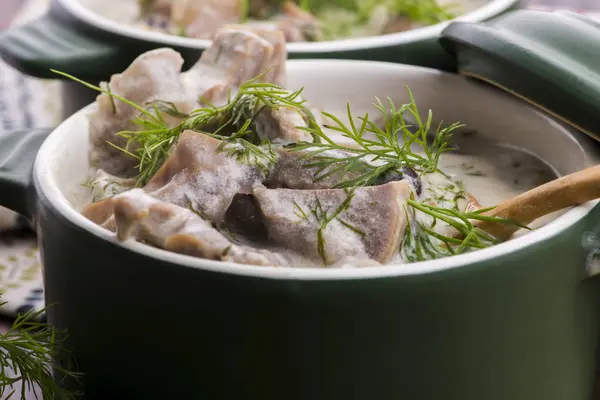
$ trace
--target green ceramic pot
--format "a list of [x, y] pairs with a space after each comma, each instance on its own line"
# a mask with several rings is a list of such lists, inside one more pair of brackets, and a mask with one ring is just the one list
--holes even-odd
[[[82, 186], [88, 167], [87, 115], [92, 109], [90, 105], [68, 119], [47, 137], [40, 131], [1, 137], [0, 202], [35, 219], [43, 262], [49, 322], [69, 331], [68, 345], [84, 375], [85, 399], [354, 400], [374, 399], [447, 400], [589, 400], [593, 389], [595, 351], [598, 334], [599, 294], [594, 257], [600, 245], [594, 237], [600, 230], [600, 209], [594, 201], [569, 210], [555, 221], [523, 237], [477, 252], [440, 260], [405, 265], [355, 269], [270, 268], [220, 263], [170, 253], [133, 242], [119, 243], [112, 234], [77, 213], [86, 198]], [[460, 121], [484, 135], [524, 148], [550, 163], [561, 175], [598, 163], [600, 152], [585, 135], [579, 135], [515, 97], [463, 77], [426, 68], [379, 62], [331, 60], [297, 60], [288, 62], [289, 87], [305, 87], [305, 96], [319, 106], [341, 110], [350, 99], [356, 112], [368, 110], [373, 97], [391, 96], [396, 102], [407, 101], [403, 85], [409, 85], [422, 110], [433, 109], [435, 120]]]
[[[172, 47], [181, 53], [185, 60], [184, 69], [188, 68], [197, 61], [202, 51], [211, 41], [179, 37], [153, 32], [118, 23], [94, 12], [85, 6], [87, 0], [53, 0], [50, 12], [41, 18], [24, 26], [7, 31], [0, 35], [0, 56], [8, 63], [26, 74], [37, 77], [55, 79], [56, 75], [50, 72], [51, 68], [58, 69], [92, 82], [109, 79], [111, 74], [121, 72], [142, 52], [159, 47]], [[289, 58], [331, 58], [391, 61], [446, 70], [455, 70], [454, 58], [445, 52], [437, 40], [446, 23], [410, 31], [368, 38], [313, 43], [292, 43], [287, 46]], [[487, 20], [520, 6], [520, 0], [473, 0], [483, 5], [479, 8], [462, 16], [458, 20], [475, 22]], [[79, 86], [66, 85], [64, 89], [64, 105], [63, 110], [65, 117], [93, 101], [95, 94]]]

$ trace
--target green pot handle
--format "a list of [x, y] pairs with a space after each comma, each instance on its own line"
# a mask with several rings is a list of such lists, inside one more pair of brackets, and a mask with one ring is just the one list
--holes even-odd
[[40, 147], [52, 129], [31, 129], [29, 130], [19, 130], [0, 133], [0, 205], [12, 210], [30, 219], [33, 217], [34, 193], [32, 183], [32, 172], [34, 161]]
[[[128, 67], [135, 58], [145, 51], [167, 46], [163, 43], [127, 37], [114, 32], [104, 30], [77, 19], [58, 2], [53, 2], [48, 13], [36, 20], [0, 33], [0, 55], [9, 65], [28, 75], [39, 78], [60, 79], [50, 69], [59, 70], [89, 81], [98, 81], [105, 80], [113, 74], [120, 73]], [[184, 60], [183, 70], [186, 70], [196, 63], [202, 51], [201, 49], [176, 46], [171, 46], [183, 56]]]
[[0, 35], [0, 55], [9, 65], [22, 72], [33, 77], [57, 79], [59, 77], [50, 71], [51, 68], [63, 71], [85, 79], [92, 79], [99, 75], [104, 77], [116, 70], [121, 71], [127, 66], [131, 55], [127, 56], [127, 48], [122, 46], [114, 45], [107, 41], [102, 41], [78, 32], [52, 15], [48, 14], [25, 25], [7, 30]]
[[587, 17], [569, 12], [547, 12], [527, 10], [521, 10], [509, 13], [485, 23], [453, 22], [442, 32], [440, 42], [458, 61], [459, 73], [491, 84], [527, 101], [535, 106], [600, 141], [600, 65], [597, 60], [600, 53], [600, 24]]

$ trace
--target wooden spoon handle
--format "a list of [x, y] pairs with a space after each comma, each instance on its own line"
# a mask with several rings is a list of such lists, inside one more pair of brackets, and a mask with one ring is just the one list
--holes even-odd
[[[489, 216], [509, 218], [523, 225], [527, 225], [542, 216], [595, 199], [600, 198], [600, 164], [571, 174], [549, 182], [503, 202], [485, 214]], [[475, 221], [474, 224], [483, 230], [502, 240], [506, 240], [520, 228], [512, 224], [484, 221]]]

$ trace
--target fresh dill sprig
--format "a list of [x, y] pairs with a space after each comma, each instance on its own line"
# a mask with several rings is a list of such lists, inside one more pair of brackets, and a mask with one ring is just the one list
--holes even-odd
[[226, 154], [240, 162], [258, 167], [267, 176], [276, 161], [276, 156], [272, 149], [270, 140], [263, 140], [257, 146], [245, 138], [253, 133], [249, 130], [252, 120], [248, 119], [244, 125], [236, 132], [229, 136], [224, 136], [208, 133], [206, 134], [222, 141], [215, 152]]
[[308, 216], [307, 214], [298, 203], [294, 200], [293, 203], [296, 211], [294, 213], [302, 220], [308, 220]]
[[[137, 159], [139, 173], [136, 178], [138, 187], [144, 186], [163, 164], [168, 157], [170, 149], [174, 146], [183, 130], [192, 130], [210, 134], [221, 138], [233, 135], [238, 150], [230, 152], [240, 160], [251, 160], [264, 161], [265, 157], [256, 157], [259, 152], [271, 160], [270, 151], [261, 151], [266, 145], [247, 129], [259, 114], [266, 109], [276, 110], [281, 107], [289, 107], [300, 111], [304, 109], [304, 101], [301, 97], [302, 89], [290, 92], [274, 84], [260, 82], [261, 78], [271, 70], [270, 69], [242, 84], [234, 97], [229, 96], [227, 103], [222, 106], [215, 106], [204, 100], [205, 106], [197, 109], [188, 114], [179, 111], [174, 104], [161, 101], [156, 101], [144, 106], [139, 105], [112, 92], [108, 88], [104, 88], [87, 83], [71, 75], [55, 70], [53, 72], [70, 79], [125, 103], [140, 112], [139, 116], [131, 121], [139, 128], [116, 133], [128, 141], [124, 148], [109, 142], [109, 144], [126, 154]], [[166, 114], [183, 120], [171, 128], [162, 115]], [[239, 132], [246, 125], [244, 132]], [[264, 163], [258, 166], [264, 168]]]
[[458, 4], [439, 4], [437, 0], [392, 0], [390, 7], [391, 11], [396, 14], [404, 16], [414, 22], [419, 22], [427, 25], [434, 24], [455, 18], [457, 14]]
[[[502, 241], [474, 225], [471, 221], [488, 221], [514, 225], [525, 229], [529, 228], [511, 219], [488, 216], [484, 214], [495, 207], [478, 209], [474, 211], [459, 211], [457, 206], [450, 208], [439, 207], [412, 199], [407, 199], [407, 205], [413, 208], [416, 214], [420, 212], [431, 217], [431, 221], [428, 225], [416, 217], [412, 219], [412, 225], [408, 223], [402, 246], [402, 254], [407, 261], [414, 262], [447, 257], [489, 247]], [[433, 230], [439, 222], [445, 223], [460, 233], [462, 239]]]
[[[324, 235], [324, 233], [327, 227], [333, 220], [337, 220], [347, 228], [360, 235], [364, 236], [364, 233], [339, 217], [342, 212], [350, 208], [351, 202], [355, 195], [354, 188], [345, 188], [346, 197], [334, 211], [330, 213], [323, 206], [318, 196], [315, 200], [315, 206], [310, 209], [310, 213], [315, 219], [319, 226], [317, 230], [317, 251], [323, 262], [326, 266], [329, 263], [325, 249], [326, 241]], [[296, 209], [295, 214], [302, 220], [309, 220], [308, 214], [294, 201], [294, 206]]]
[[[172, 128], [169, 128], [165, 120], [161, 114], [161, 108], [166, 104], [163, 102], [157, 102], [146, 107], [137, 104], [119, 95], [112, 92], [109, 87], [105, 88], [91, 84], [64, 72], [51, 69], [52, 72], [79, 83], [91, 89], [105, 94], [109, 96], [113, 108], [113, 112], [117, 112], [114, 101], [116, 99], [137, 110], [141, 114], [131, 122], [140, 127], [139, 131], [123, 131], [116, 134], [128, 139], [127, 146], [122, 148], [110, 142], [107, 143], [122, 151], [126, 154], [139, 160], [138, 166], [140, 173], [137, 178], [138, 186], [143, 186], [162, 164], [168, 155], [167, 151], [174, 143], [180, 132], [176, 135]], [[129, 150], [132, 142], [139, 146], [134, 150]], [[134, 137], [138, 140], [133, 140], [135, 133], [139, 133], [139, 137]]]
[[[11, 328], [5, 333], [0, 335], [0, 398], [9, 399], [13, 397], [15, 392], [15, 386], [20, 386], [21, 400], [26, 400], [27, 391], [33, 391], [37, 387], [43, 399], [54, 400], [66, 400], [75, 399], [78, 394], [61, 387], [62, 382], [55, 381], [52, 370], [56, 371], [64, 377], [79, 381], [82, 375], [71, 371], [71, 365], [64, 366], [55, 361], [55, 357], [64, 352], [62, 344], [66, 336], [63, 332], [58, 331], [44, 323], [35, 322], [46, 310], [32, 311], [18, 315]], [[14, 376], [7, 375], [10, 368], [14, 372]]]
[[234, 97], [230, 97], [224, 106], [216, 107], [208, 102], [207, 106], [193, 111], [183, 123], [188, 130], [215, 124], [217, 129], [211, 133], [218, 134], [222, 131], [233, 128], [237, 130], [249, 120], [253, 122], [257, 115], [266, 108], [276, 110], [282, 107], [288, 107], [299, 110], [303, 110], [305, 101], [300, 97], [303, 89], [291, 92], [274, 84], [258, 82], [269, 70], [267, 70], [258, 76], [242, 84]]
[[[327, 112], [321, 112], [334, 123], [324, 127], [339, 133], [344, 137], [352, 140], [352, 146], [337, 143], [327, 135], [319, 125], [298, 128], [309, 132], [316, 140], [312, 142], [301, 142], [289, 148], [293, 151], [307, 151], [305, 166], [316, 168], [315, 182], [320, 181], [332, 175], [341, 174], [342, 180], [335, 187], [345, 187], [368, 186], [372, 184], [381, 176], [391, 170], [399, 171], [401, 167], [407, 166], [420, 173], [429, 173], [438, 171], [438, 162], [441, 154], [451, 150], [450, 141], [453, 131], [463, 126], [457, 122], [443, 128], [440, 124], [436, 131], [432, 145], [428, 144], [433, 116], [430, 109], [427, 120], [422, 121], [412, 93], [407, 86], [410, 102], [397, 108], [391, 99], [388, 99], [388, 108], [378, 99], [374, 105], [383, 119], [383, 126], [380, 126], [370, 118], [368, 113], [359, 118], [360, 124], [356, 123], [348, 102], [346, 113], [349, 121], [347, 125], [337, 117]], [[405, 113], [412, 116], [418, 126], [413, 127], [406, 122]], [[416, 152], [413, 148], [416, 144], [423, 152]]]

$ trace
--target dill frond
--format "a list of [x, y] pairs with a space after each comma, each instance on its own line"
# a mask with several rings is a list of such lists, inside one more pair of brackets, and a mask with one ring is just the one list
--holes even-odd
[[[37, 387], [41, 393], [43, 399], [68, 400], [77, 398], [78, 393], [66, 389], [61, 386], [62, 382], [54, 381], [53, 370], [57, 371], [65, 378], [70, 378], [79, 381], [82, 375], [71, 370], [72, 365], [63, 366], [54, 360], [58, 355], [66, 351], [61, 347], [66, 337], [65, 333], [58, 331], [44, 323], [35, 322], [46, 310], [28, 312], [17, 317], [12, 326], [6, 333], [0, 335], [0, 399], [11, 399], [14, 394], [14, 386], [20, 386], [21, 392], [20, 400], [26, 400], [26, 391], [33, 391]], [[7, 375], [10, 368], [14, 372], [14, 376]]]
[[[386, 107], [378, 98], [374, 105], [383, 120], [383, 126], [380, 126], [370, 118], [368, 113], [358, 118], [360, 125], [355, 122], [356, 118], [352, 113], [349, 101], [346, 108], [348, 123], [342, 122], [340, 118], [326, 112], [321, 113], [334, 123], [325, 127], [353, 141], [354, 147], [338, 143], [331, 139], [320, 126], [314, 124], [308, 127], [299, 127], [320, 140], [313, 142], [301, 142], [289, 148], [293, 151], [307, 151], [305, 167], [316, 167], [315, 181], [319, 181], [331, 175], [341, 173], [344, 178], [335, 187], [371, 186], [378, 178], [392, 170], [399, 171], [404, 165], [420, 173], [439, 172], [438, 167], [439, 158], [444, 153], [452, 150], [450, 143], [452, 133], [463, 125], [455, 123], [443, 128], [441, 123], [435, 132], [432, 145], [428, 144], [433, 114], [430, 110], [426, 121], [422, 121], [412, 93], [407, 86], [410, 102], [397, 108], [390, 98]], [[405, 116], [408, 112], [416, 122], [416, 127], [409, 125]], [[416, 145], [421, 151], [420, 153], [412, 149]], [[340, 158], [339, 153], [348, 155]]]
[[[301, 97], [302, 89], [291, 92], [273, 84], [259, 81], [271, 69], [267, 70], [256, 77], [242, 84], [235, 95], [229, 98], [226, 104], [218, 107], [206, 102], [204, 107], [199, 108], [188, 114], [180, 112], [174, 104], [162, 101], [156, 101], [145, 106], [139, 105], [106, 89], [83, 81], [71, 75], [55, 70], [51, 71], [99, 92], [107, 94], [113, 100], [121, 101], [139, 111], [139, 116], [131, 121], [139, 128], [116, 133], [127, 140], [126, 146], [122, 147], [109, 143], [127, 155], [137, 159], [139, 173], [136, 178], [138, 187], [144, 186], [168, 158], [170, 149], [174, 146], [183, 131], [192, 130], [210, 134], [227, 142], [227, 146], [220, 148], [242, 161], [256, 162], [259, 168], [266, 170], [273, 161], [274, 156], [267, 143], [258, 139], [249, 128], [258, 114], [266, 108], [275, 110], [281, 107], [289, 107], [300, 111], [304, 110], [304, 101]], [[180, 118], [181, 122], [170, 128], [162, 116], [164, 114]], [[228, 136], [232, 136], [232, 140], [226, 140]]]
[[[401, 251], [405, 259], [410, 262], [414, 262], [447, 257], [489, 247], [502, 241], [476, 226], [472, 221], [488, 221], [514, 225], [527, 229], [528, 228], [511, 219], [486, 216], [485, 213], [493, 209], [493, 207], [480, 209], [475, 211], [459, 211], [456, 207], [449, 208], [439, 207], [412, 199], [408, 199], [407, 204], [416, 213], [420, 212], [431, 217], [431, 223], [427, 224], [423, 222], [417, 217], [413, 218], [406, 231]], [[460, 233], [461, 238], [443, 234], [434, 230], [435, 226], [441, 221]]]

